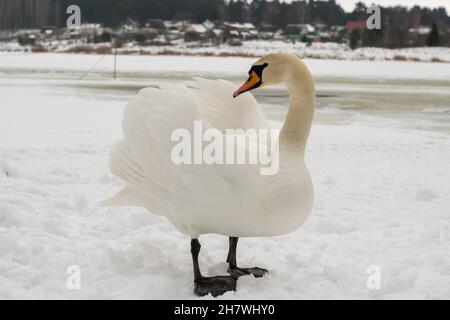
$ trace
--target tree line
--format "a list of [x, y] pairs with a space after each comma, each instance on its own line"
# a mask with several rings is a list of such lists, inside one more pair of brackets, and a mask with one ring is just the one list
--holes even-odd
[[[124, 22], [127, 18], [131, 18], [142, 24], [148, 19], [187, 20], [198, 23], [208, 20], [214, 20], [238, 22], [250, 22], [259, 27], [266, 23], [283, 29], [289, 24], [304, 23], [332, 25], [343, 25], [350, 20], [366, 20], [368, 16], [365, 5], [361, 3], [357, 4], [352, 12], [346, 13], [335, 0], [322, 1], [316, 0], [301, 0], [288, 3], [278, 0], [173, 0], [17, 0], [0, 0], [0, 29], [10, 29], [40, 27], [50, 25], [64, 26], [67, 15], [65, 11], [68, 6], [74, 4], [80, 6], [83, 22], [96, 22], [112, 27], [117, 26]], [[445, 44], [449, 42], [447, 33], [450, 27], [450, 18], [444, 8], [433, 9], [423, 8], [416, 6], [410, 9], [401, 6], [382, 8], [382, 30], [378, 31], [364, 32], [363, 38], [366, 43], [385, 46], [405, 46], [406, 36], [411, 28], [434, 25], [437, 30], [443, 33], [441, 37]]]

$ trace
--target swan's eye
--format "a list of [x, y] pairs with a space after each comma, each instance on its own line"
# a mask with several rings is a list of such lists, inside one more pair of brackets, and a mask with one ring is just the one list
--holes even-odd
[[265, 63], [261, 65], [253, 65], [249, 71], [248, 73], [250, 76], [254, 73], [261, 79], [262, 79], [262, 75], [264, 70], [268, 65], [268, 63]]

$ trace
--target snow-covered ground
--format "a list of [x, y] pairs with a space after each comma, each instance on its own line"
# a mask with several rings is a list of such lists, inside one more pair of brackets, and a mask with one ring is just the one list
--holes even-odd
[[[153, 46], [147, 47], [133, 46], [121, 48], [118, 52], [127, 53], [152, 54], [167, 54], [169, 53], [187, 55], [230, 56], [258, 57], [269, 52], [289, 52], [304, 58], [348, 60], [362, 60], [383, 61], [388, 60], [433, 62], [450, 62], [450, 48], [441, 47], [437, 48], [418, 47], [414, 48], [396, 49], [365, 47], [352, 50], [347, 44], [329, 43], [313, 43], [310, 45], [303, 43], [296, 43], [281, 41], [259, 41], [244, 41], [242, 46], [236, 47], [225, 44], [218, 46], [197, 46], [187, 43], [181, 43], [175, 46]], [[60, 53], [68, 50], [61, 48]]]
[[[217, 77], [244, 78], [252, 59], [179, 57], [119, 57], [121, 81], [99, 80], [110, 75], [110, 61], [102, 59], [84, 81], [76, 80], [98, 60], [97, 56], [46, 55], [0, 57], [0, 299], [24, 298], [113, 299], [196, 298], [192, 291], [192, 269], [188, 238], [177, 231], [163, 218], [155, 216], [139, 208], [99, 208], [95, 205], [118, 190], [123, 183], [107, 172], [108, 153], [112, 143], [122, 135], [120, 126], [124, 104], [137, 89], [148, 84], [173, 78], [182, 80], [191, 75]], [[237, 290], [221, 297], [232, 299], [301, 299], [305, 298], [382, 299], [404, 298], [417, 299], [450, 299], [450, 129], [450, 99], [445, 87], [450, 79], [450, 65], [400, 62], [359, 62], [306, 60], [318, 80], [319, 108], [308, 146], [307, 161], [315, 183], [316, 203], [312, 215], [300, 230], [282, 237], [241, 239], [238, 249], [238, 261], [243, 267], [256, 265], [269, 269], [270, 273], [262, 279], [247, 277], [239, 279]], [[228, 240], [221, 236], [209, 235], [201, 237], [202, 248], [200, 262], [204, 272], [209, 275], [224, 274]], [[258, 96], [270, 118], [276, 126], [286, 111], [279, 90]], [[81, 268], [81, 290], [68, 290], [66, 268], [75, 264]], [[381, 290], [369, 290], [367, 267], [377, 265], [381, 272]], [[430, 130], [416, 129], [426, 113], [439, 113], [440, 118], [429, 118], [439, 124]], [[423, 104], [422, 108], [406, 108], [401, 100], [407, 95]], [[375, 95], [371, 100], [359, 100], [358, 92], [369, 90]], [[342, 99], [323, 97], [329, 92], [340, 95]], [[354, 94], [350, 106], [343, 99]], [[390, 105], [389, 114], [379, 104]]]
[[[147, 79], [149, 75], [156, 77], [164, 77], [168, 78], [192, 76], [199, 74], [213, 78], [226, 77], [234, 77], [243, 78], [256, 58], [216, 57], [157, 56], [136, 56], [125, 55], [117, 57], [116, 65], [118, 77]], [[44, 76], [53, 78], [61, 75], [65, 78], [84, 79], [99, 77], [112, 78], [114, 67], [114, 56], [63, 54], [16, 54], [0, 53], [0, 72], [12, 74], [18, 73], [22, 77], [25, 72], [27, 77]], [[310, 59], [304, 59], [306, 63], [316, 78], [330, 77], [335, 78], [370, 78], [381, 82], [388, 79], [427, 80], [450, 80], [450, 63], [426, 63], [395, 61], [350, 61]]]
[[[231, 46], [227, 44], [218, 45], [209, 43], [176, 42], [172, 45], [154, 46], [143, 46], [131, 43], [123, 47], [118, 49], [118, 53], [127, 54], [160, 55], [165, 55], [170, 54], [175, 55], [212, 56], [257, 57], [265, 54], [268, 52], [289, 52], [298, 55], [303, 58], [349, 60], [360, 60], [383, 61], [387, 60], [406, 61], [439, 62], [450, 62], [450, 48], [442, 47], [435, 48], [421, 47], [399, 49], [395, 49], [364, 47], [353, 50], [347, 45], [330, 42], [326, 43], [313, 43], [309, 45], [305, 43], [298, 42], [294, 43], [287, 41], [270, 41], [257, 40], [253, 41], [245, 41], [242, 46]], [[75, 43], [71, 44], [67, 43], [53, 43], [48, 45], [48, 49], [53, 52], [65, 52], [82, 51], [86, 52], [107, 51], [111, 49], [111, 44], [93, 44]], [[30, 47], [22, 47], [16, 42], [0, 43], [0, 51], [12, 53], [17, 53], [31, 51]]]

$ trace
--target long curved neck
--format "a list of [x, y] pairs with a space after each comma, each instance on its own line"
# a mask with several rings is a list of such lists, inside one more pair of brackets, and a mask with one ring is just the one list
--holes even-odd
[[287, 86], [290, 98], [288, 112], [283, 126], [280, 133], [280, 146], [295, 150], [304, 154], [306, 145], [309, 135], [314, 115], [315, 97], [315, 89], [313, 80], [311, 75], [306, 67], [301, 61], [295, 62], [290, 70], [290, 75], [286, 81]]

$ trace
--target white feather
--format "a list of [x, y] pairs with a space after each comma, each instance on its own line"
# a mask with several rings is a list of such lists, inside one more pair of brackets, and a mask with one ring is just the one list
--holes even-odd
[[[193, 133], [193, 121], [202, 121], [203, 129], [214, 128], [222, 131], [224, 142], [226, 138], [225, 129], [265, 129], [269, 127], [258, 104], [250, 93], [243, 94], [237, 99], [233, 99], [234, 84], [223, 80], [209, 80], [197, 78], [191, 88], [181, 85], [164, 85], [159, 88], [144, 88], [125, 108], [123, 124], [124, 140], [118, 142], [112, 150], [110, 164], [111, 172], [126, 181], [127, 185], [112, 198], [104, 202], [104, 205], [131, 205], [142, 206], [155, 213], [166, 216], [179, 230], [195, 238], [204, 233], [216, 233], [231, 236], [257, 236], [281, 234], [291, 227], [287, 218], [278, 220], [273, 214], [276, 204], [271, 204], [272, 196], [276, 196], [277, 178], [260, 176], [260, 165], [175, 165], [171, 159], [171, 152], [175, 143], [171, 141], [171, 134], [175, 129], [184, 128]], [[256, 144], [252, 142], [246, 148], [255, 148]], [[293, 185], [283, 184], [287, 188]]]

